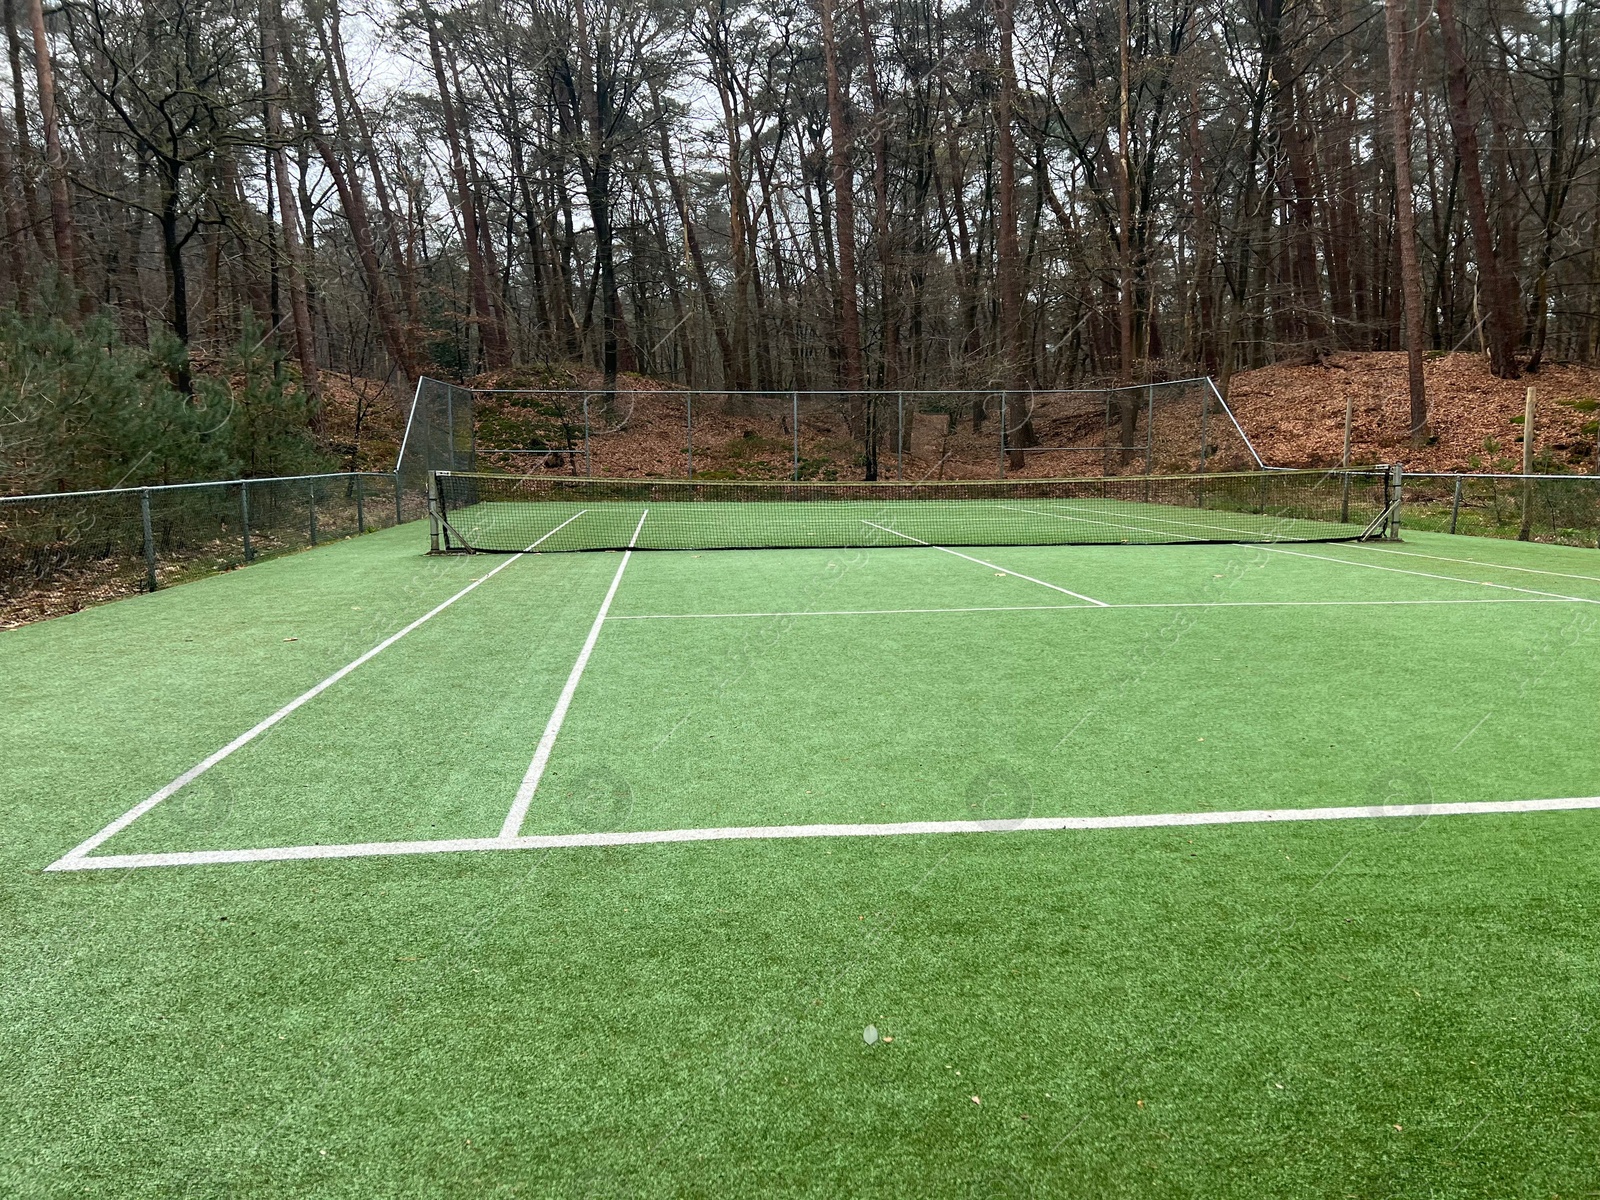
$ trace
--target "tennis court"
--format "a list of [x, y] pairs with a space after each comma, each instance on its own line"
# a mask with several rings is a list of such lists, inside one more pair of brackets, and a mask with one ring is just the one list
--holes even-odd
[[[473, 498], [455, 523], [475, 537], [526, 538], [516, 553], [425, 557], [417, 524], [21, 630], [0, 643], [26, 698], [5, 720], [18, 760], [10, 791], [23, 986], [5, 1003], [15, 1027], [83, 1056], [83, 1079], [40, 1057], [16, 1065], [46, 1094], [40, 1113], [82, 1112], [72, 1131], [43, 1138], [69, 1180], [116, 1135], [125, 1094], [177, 1119], [140, 1151], [131, 1194], [187, 1180], [180, 1143], [230, 1070], [259, 1070], [258, 1112], [228, 1111], [204, 1155], [203, 1178], [354, 1194], [413, 1176], [450, 1188], [534, 1177], [540, 1189], [902, 1191], [945, 1172], [955, 1195], [1056, 1194], [1065, 1178], [1242, 1196], [1349, 1182], [1349, 1194], [1405, 1194], [1406, 1179], [1445, 1194], [1528, 1194], [1596, 1167], [1589, 1088], [1598, 940], [1592, 923], [1598, 570], [1584, 551], [1422, 534], [1397, 542], [1285, 540], [1340, 535], [1333, 519], [1047, 499], [1021, 521], [1106, 521], [1102, 545], [955, 545], [974, 512], [789, 505], [762, 521], [873, 523], [869, 544], [792, 549], [544, 552], [562, 534], [638, 546], [691, 518], [647, 499], [530, 505]], [[383, 1065], [421, 1049], [444, 1073], [409, 1077], [398, 1109]], [[160, 1039], [170, 1020], [208, 1031], [179, 1050]], [[129, 1013], [142, 1033], [105, 1037]]]

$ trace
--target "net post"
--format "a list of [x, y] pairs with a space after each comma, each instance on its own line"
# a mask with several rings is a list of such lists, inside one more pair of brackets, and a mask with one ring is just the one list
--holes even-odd
[[358, 534], [364, 534], [366, 531], [364, 511], [364, 477], [358, 472], [355, 477], [355, 493], [358, 523]]
[[313, 478], [308, 484], [309, 532], [310, 544], [315, 547], [318, 543], [317, 514], [316, 505], [316, 483]]
[[1007, 416], [1007, 393], [1003, 388], [1000, 392], [999, 424], [999, 478], [1005, 479], [1006, 475], [1006, 462], [1007, 440], [1006, 436]]
[[156, 557], [150, 503], [149, 488], [142, 488], [140, 492], [140, 507], [144, 555], [146, 562], [146, 576], [147, 590], [151, 592], [157, 590], [158, 585], [156, 563]]
[[240, 498], [243, 542], [243, 557], [246, 564], [253, 560], [253, 551], [251, 538], [248, 481], [242, 481]]
[[436, 554], [440, 552], [440, 526], [438, 472], [430, 471], [428, 477], [428, 485], [427, 506], [429, 522], [430, 552]]
[[903, 465], [905, 440], [904, 407], [904, 392], [900, 391], [897, 395], [897, 480], [904, 481]]
[[395, 525], [400, 525], [403, 521], [403, 498], [401, 474], [397, 467], [393, 477], [394, 498], [395, 506]]
[[1448, 532], [1452, 534], [1456, 534], [1463, 487], [1462, 475], [1456, 474], [1454, 481], [1451, 514]]
[[692, 413], [693, 391], [686, 392], [686, 434], [687, 478], [692, 480], [694, 475], [693, 466], [693, 434]]
[[1403, 488], [1403, 465], [1396, 463], [1389, 466], [1386, 477], [1385, 501], [1388, 514], [1384, 536], [1384, 540], [1400, 541], [1401, 508]]
[[798, 482], [800, 476], [800, 439], [799, 424], [798, 391], [792, 390], [790, 394], [792, 409], [793, 461], [793, 479]]

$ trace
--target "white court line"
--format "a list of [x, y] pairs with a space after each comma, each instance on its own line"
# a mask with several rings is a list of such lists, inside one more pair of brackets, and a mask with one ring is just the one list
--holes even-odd
[[1419, 552], [1398, 550], [1359, 542], [1355, 543], [1365, 549], [1383, 553], [1476, 566], [1493, 569], [1535, 574], [1583, 581], [1600, 582], [1600, 577], [1531, 568], [1467, 559], [1425, 554]]
[[57, 865], [81, 858], [129, 826], [162, 802], [274, 726], [300, 707], [461, 599], [588, 510], [582, 510], [549, 531], [524, 551], [515, 554], [422, 616], [320, 682], [141, 802], [66, 854]]
[[1087, 602], [1090, 606], [1107, 607], [1106, 603], [1097, 599], [1045, 581], [1014, 571], [943, 546], [938, 546], [871, 521], [863, 520], [862, 523], [925, 547], [939, 550], [998, 572], [1031, 582]]
[[48, 871], [112, 869], [425, 854], [471, 851], [558, 849], [692, 842], [1060, 831], [1172, 827], [1519, 813], [1600, 809], [1600, 796], [1576, 798], [1339, 807], [1268, 809], [975, 821], [969, 820], [863, 824], [830, 824], [709, 828], [301, 846], [243, 850], [213, 850], [117, 855], [61, 860], [48, 867]]
[[499, 835], [503, 840], [516, 838], [551, 754], [576, 689], [595, 646], [649, 510], [645, 508], [587, 637], [551, 715]]
[[1573, 602], [1560, 598], [1508, 598], [1383, 600], [1182, 602], [1151, 602], [1025, 606], [990, 606], [856, 610], [827, 610], [633, 614], [609, 617], [612, 622], [630, 621], [697, 619], [754, 619], [843, 616], [1080, 611], [1143, 609], [1252, 607], [1348, 607], [1399, 606], [1561, 604]]
[[1600, 600], [1577, 597], [1502, 584], [1443, 575], [1346, 559], [1301, 551], [1289, 550], [1279, 546], [1261, 545], [1261, 549], [1270, 552], [1342, 564], [1355, 567], [1408, 575], [1430, 579], [1460, 583], [1469, 586], [1490, 588], [1584, 604], [1600, 604]]

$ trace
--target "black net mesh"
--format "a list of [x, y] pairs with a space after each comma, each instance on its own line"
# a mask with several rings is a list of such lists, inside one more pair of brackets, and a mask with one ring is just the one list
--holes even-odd
[[1265, 471], [1181, 476], [915, 483], [798, 483], [592, 479], [442, 473], [435, 479], [442, 549], [516, 552], [526, 550], [773, 548], [936, 545], [949, 546], [1288, 541], [1327, 541], [1361, 537], [1386, 509], [1388, 481], [1385, 471]]

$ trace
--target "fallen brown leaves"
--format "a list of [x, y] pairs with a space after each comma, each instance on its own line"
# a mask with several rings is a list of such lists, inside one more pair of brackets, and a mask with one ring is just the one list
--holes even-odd
[[1595, 467], [1594, 401], [1600, 396], [1600, 369], [1573, 365], [1550, 365], [1519, 380], [1496, 380], [1479, 354], [1455, 353], [1427, 359], [1425, 369], [1433, 443], [1419, 448], [1410, 445], [1406, 358], [1403, 352], [1336, 353], [1317, 365], [1282, 364], [1241, 373], [1231, 380], [1229, 403], [1262, 458], [1273, 466], [1327, 466], [1339, 463], [1347, 397], [1353, 399], [1352, 463], [1399, 462], [1412, 472], [1513, 471], [1521, 470], [1521, 425], [1526, 387], [1537, 388], [1535, 451], [1544, 469], [1587, 472]]

